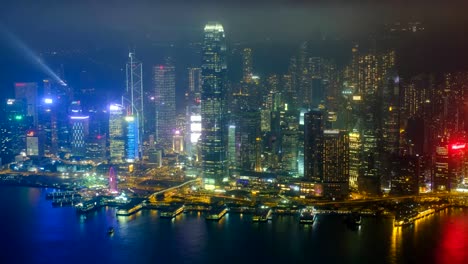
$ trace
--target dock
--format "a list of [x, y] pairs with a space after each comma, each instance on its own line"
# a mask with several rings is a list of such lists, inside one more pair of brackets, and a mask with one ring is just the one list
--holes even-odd
[[228, 211], [228, 209], [226, 205], [221, 205], [223, 206], [216, 206], [211, 209], [206, 217], [206, 220], [218, 221], [224, 217], [224, 216]]
[[129, 203], [125, 205], [118, 207], [117, 210], [116, 215], [119, 216], [128, 216], [136, 213], [141, 210], [143, 206], [142, 203], [141, 199], [135, 199], [137, 200], [133, 200]]

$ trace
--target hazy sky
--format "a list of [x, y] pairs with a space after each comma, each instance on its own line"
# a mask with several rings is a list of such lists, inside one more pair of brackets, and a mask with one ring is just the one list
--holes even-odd
[[245, 0], [231, 1], [218, 0], [126, 1], [101, 1], [9, 0], [3, 0], [0, 12], [0, 21], [9, 29], [24, 39], [51, 43], [67, 40], [88, 42], [105, 38], [140, 38], [150, 34], [153, 39], [164, 41], [168, 40], [195, 39], [205, 22], [216, 20], [223, 23], [230, 39], [235, 41], [258, 40], [269, 38], [276, 40], [294, 40], [303, 39], [319, 31], [332, 36], [346, 37], [373, 31], [383, 24], [399, 20], [422, 20], [436, 30], [448, 30], [465, 25], [467, 20], [465, 15], [468, 5], [461, 1], [359, 1], [355, 0], [339, 1], [289, 1], [273, 0], [249, 1]]

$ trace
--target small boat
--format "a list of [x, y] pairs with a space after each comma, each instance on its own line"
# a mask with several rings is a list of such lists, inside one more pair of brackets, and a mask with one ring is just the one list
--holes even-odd
[[114, 232], [114, 228], [113, 227], [109, 227], [108, 232], [107, 230], [108, 235], [112, 235]]

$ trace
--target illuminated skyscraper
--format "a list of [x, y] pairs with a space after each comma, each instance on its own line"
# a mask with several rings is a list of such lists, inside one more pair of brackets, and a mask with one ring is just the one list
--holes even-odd
[[124, 107], [120, 105], [116, 104], [111, 104], [109, 108], [109, 135], [110, 153], [110, 157], [112, 162], [123, 162], [125, 155], [125, 128], [124, 121], [125, 123], [124, 116]]
[[133, 119], [131, 122], [132, 129], [130, 138], [134, 138], [132, 141], [132, 148], [135, 144], [136, 150], [136, 155], [130, 155], [135, 156], [132, 161], [138, 160], [142, 151], [143, 136], [145, 132], [144, 123], [144, 104], [143, 81], [143, 74], [142, 63], [137, 60], [134, 53], [129, 53], [129, 60], [126, 66], [126, 98], [129, 105], [127, 106], [128, 120]]
[[19, 100], [23, 100], [26, 105], [27, 112], [27, 116], [31, 118], [34, 125], [37, 125], [38, 117], [37, 113], [38, 97], [38, 88], [37, 83], [15, 83], [15, 99]]
[[316, 182], [322, 182], [323, 178], [323, 166], [322, 161], [324, 121], [322, 112], [318, 110], [315, 110], [305, 114], [304, 119], [304, 175], [306, 179]]
[[126, 160], [127, 162], [132, 163], [138, 160], [139, 158], [139, 153], [138, 122], [138, 118], [132, 115], [127, 115], [126, 117], [125, 115], [126, 127], [126, 150], [125, 154]]
[[26, 133], [30, 125], [26, 117], [27, 115], [27, 110], [25, 100], [7, 99], [5, 103], [2, 106], [2, 113], [0, 116], [1, 125], [0, 142], [0, 152], [3, 161], [9, 162], [15, 156], [19, 154], [26, 148]]
[[323, 133], [323, 146], [322, 159], [323, 173], [324, 195], [333, 198], [337, 197], [344, 198], [346, 197], [349, 189], [349, 136], [347, 132], [336, 130], [325, 130]]
[[243, 82], [248, 83], [250, 83], [252, 80], [253, 71], [252, 60], [252, 50], [249, 48], [244, 48], [242, 52], [243, 76]]
[[349, 133], [349, 186], [351, 190], [356, 191], [358, 190], [358, 179], [360, 174], [361, 162], [361, 138], [359, 133], [357, 130], [353, 130], [353, 131]]
[[176, 126], [175, 90], [175, 67], [167, 64], [168, 65], [157, 65], [153, 67], [153, 77], [155, 92], [156, 114], [156, 122], [155, 141], [168, 150], [172, 145], [172, 139]]
[[220, 184], [228, 176], [227, 171], [227, 110], [225, 97], [226, 95], [226, 52], [225, 35], [223, 27], [221, 24], [215, 22], [206, 24], [204, 31], [204, 39], [202, 55], [202, 87], [201, 104], [202, 126], [201, 144], [203, 175], [206, 189], [213, 189]]
[[77, 156], [85, 156], [86, 152], [86, 140], [89, 134], [89, 115], [83, 115], [79, 100], [72, 103], [70, 110], [70, 128], [71, 136], [70, 141], [71, 151], [72, 155]]
[[201, 68], [189, 68], [188, 71], [189, 76], [188, 91], [188, 100], [189, 105], [194, 104], [200, 104], [201, 97], [202, 81]]

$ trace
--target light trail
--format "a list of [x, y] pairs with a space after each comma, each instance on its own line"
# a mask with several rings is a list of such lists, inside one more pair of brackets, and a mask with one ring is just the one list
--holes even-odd
[[21, 40], [8, 30], [0, 23], [0, 33], [5, 36], [6, 40], [10, 42], [13, 47], [28, 60], [33, 64], [37, 66], [41, 70], [50, 77], [52, 78], [58, 83], [62, 85], [67, 86], [67, 85], [49, 66], [45, 64], [35, 52], [31, 49]]

